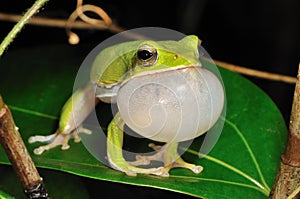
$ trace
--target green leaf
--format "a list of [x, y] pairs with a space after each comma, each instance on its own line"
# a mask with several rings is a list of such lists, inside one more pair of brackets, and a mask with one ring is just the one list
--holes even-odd
[[[88, 199], [89, 197], [88, 193], [84, 186], [84, 185], [79, 177], [65, 173], [53, 170], [39, 169], [40, 174], [43, 178], [45, 186], [50, 197], [53, 198], [62, 198], [83, 199]], [[19, 180], [11, 167], [2, 165], [0, 167], [1, 178], [0, 179], [0, 190], [5, 191], [5, 195], [0, 192], [0, 199], [2, 199], [1, 196], [6, 199], [11, 198], [26, 199], [23, 189]]]
[[0, 190], [0, 199], [12, 199], [15, 198], [6, 193]]
[[[109, 168], [90, 155], [82, 144], [75, 144], [71, 141], [71, 148], [67, 151], [61, 151], [60, 148], [56, 148], [40, 156], [32, 155], [37, 166], [47, 168], [64, 171], [78, 175], [103, 180], [164, 189], [199, 197], [208, 198], [266, 198], [274, 181], [276, 172], [287, 136], [287, 130], [280, 112], [270, 98], [256, 86], [239, 75], [220, 68], [226, 90], [227, 100], [227, 111], [224, 128], [218, 142], [208, 156], [199, 159], [199, 146], [201, 142], [201, 138], [195, 140], [189, 150], [182, 157], [190, 162], [202, 165], [205, 169], [202, 173], [197, 175], [185, 169], [173, 169], [169, 178], [145, 175], [139, 175], [135, 177], [130, 177]], [[15, 121], [19, 127], [25, 142], [30, 135], [42, 134], [46, 135], [54, 132], [57, 127], [60, 110], [64, 103], [71, 94], [74, 80], [77, 70], [87, 53], [82, 51], [83, 47], [71, 47], [66, 45], [50, 46], [22, 49], [14, 52], [10, 51], [0, 62], [1, 73], [0, 90], [3, 97], [12, 110]], [[0, 150], [0, 163], [8, 164], [6, 156]], [[27, 145], [28, 149], [31, 151], [40, 144]], [[105, 114], [101, 117], [112, 117]]]

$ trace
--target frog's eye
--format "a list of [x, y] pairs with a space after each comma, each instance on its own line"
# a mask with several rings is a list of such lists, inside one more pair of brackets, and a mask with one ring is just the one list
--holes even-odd
[[139, 61], [141, 65], [146, 66], [151, 66], [155, 64], [157, 60], [157, 50], [153, 47], [149, 45], [141, 45], [137, 51], [137, 55], [138, 61]]

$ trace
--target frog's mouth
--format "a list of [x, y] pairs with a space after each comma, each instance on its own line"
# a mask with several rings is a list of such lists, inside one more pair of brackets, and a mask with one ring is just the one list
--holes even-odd
[[180, 65], [175, 67], [165, 68], [166, 69], [151, 70], [143, 72], [136, 74], [132, 77], [126, 78], [125, 79], [121, 84], [124, 84], [131, 79], [136, 77], [140, 77], [148, 75], [155, 75], [160, 74], [162, 75], [167, 72], [176, 71], [183, 71], [197, 68], [201, 68], [203, 66], [200, 63], [198, 64], [184, 65]]

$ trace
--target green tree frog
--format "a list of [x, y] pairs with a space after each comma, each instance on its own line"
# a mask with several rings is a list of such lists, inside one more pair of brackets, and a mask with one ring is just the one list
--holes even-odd
[[[48, 136], [33, 136], [29, 138], [29, 142], [47, 142], [48, 144], [35, 149], [34, 154], [41, 154], [45, 151], [60, 145], [64, 150], [69, 148], [68, 142], [71, 137], [76, 142], [81, 141], [76, 130], [76, 126], [82, 123], [94, 108], [95, 104], [99, 101], [117, 103], [119, 110], [109, 124], [107, 132], [107, 158], [111, 167], [133, 177], [139, 173], [163, 176], [168, 176], [170, 168], [181, 167], [189, 169], [195, 173], [200, 173], [203, 167], [185, 162], [178, 153], [178, 142], [192, 139], [204, 133], [214, 124], [221, 113], [224, 101], [224, 95], [221, 83], [212, 73], [202, 68], [199, 58], [198, 46], [200, 41], [197, 36], [189, 35], [178, 41], [169, 40], [165, 41], [159, 41], [143, 40], [126, 42], [109, 47], [100, 52], [93, 63], [90, 75], [91, 81], [83, 88], [76, 91], [63, 107], [57, 131], [53, 134]], [[123, 128], [125, 124], [141, 135], [150, 139], [167, 143], [163, 146], [149, 145], [157, 152], [153, 155], [136, 157], [136, 161], [130, 162], [125, 159], [122, 152], [123, 138]], [[142, 165], [147, 165], [154, 160], [161, 161], [164, 165], [152, 168], [138, 167]], [[80, 128], [82, 132], [90, 133], [87, 129]], [[166, 116], [163, 120], [159, 119], [161, 115]], [[73, 118], [73, 113], [77, 113], [77, 118]], [[190, 100], [189, 95], [195, 96]], [[140, 91], [134, 88], [139, 87]], [[182, 78], [177, 78], [178, 74]]]

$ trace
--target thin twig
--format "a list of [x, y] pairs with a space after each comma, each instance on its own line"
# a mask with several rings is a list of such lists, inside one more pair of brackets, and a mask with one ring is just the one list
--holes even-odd
[[[294, 84], [296, 82], [296, 78], [284, 75], [267, 72], [251, 69], [245, 67], [232, 64], [216, 60], [212, 60], [219, 66], [235, 72], [246, 75], [270, 80], [277, 81]], [[117, 33], [125, 31], [126, 30], [113, 23], [108, 26], [104, 24], [101, 25], [100, 23], [96, 24], [92, 24], [86, 23], [82, 21], [74, 21], [72, 24], [72, 28], [79, 29], [97, 29], [102, 30], [107, 29], [112, 32]], [[66, 24], [68, 23], [68, 20], [58, 19], [54, 19], [42, 17], [32, 17], [29, 24], [41, 26], [46, 26], [55, 27], [66, 28]], [[4, 13], [0, 13], [0, 20], [7, 21], [15, 22], [19, 21], [22, 17], [21, 15], [9, 14]], [[134, 34], [128, 36], [132, 37], [138, 37], [138, 35]], [[139, 37], [138, 39], [143, 39]]]
[[26, 195], [30, 199], [37, 198], [36, 196], [41, 199], [48, 199], [48, 194], [42, 182], [42, 179], [39, 174], [27, 150], [19, 132], [16, 126], [12, 117], [11, 112], [7, 105], [3, 101], [0, 95], [0, 142], [4, 149], [16, 173], [20, 180]]
[[[65, 28], [67, 23], [67, 20], [57, 19], [41, 17], [35, 16], [36, 17], [32, 17], [28, 23], [28, 24], [41, 26], [56, 27]], [[81, 29], [101, 29], [99, 30], [106, 29], [106, 27], [105, 26], [101, 27], [102, 26], [97, 26], [86, 23], [82, 21], [75, 21], [77, 22], [73, 23], [72, 28]], [[0, 20], [2, 21], [17, 22], [23, 17], [20, 15], [10, 14], [4, 13], [0, 13]]]
[[[23, 187], [25, 193], [28, 199], [48, 199], [49, 197], [47, 192], [43, 184], [42, 179], [39, 174], [27, 150], [19, 132], [15, 124], [11, 114], [10, 110], [7, 106], [3, 101], [0, 95], [0, 142], [4, 149], [16, 173], [20, 180]], [[29, 20], [48, 0], [37, 0], [18, 21], [17, 23], [4, 39], [0, 45], [0, 57], [6, 49], [20, 31]]]
[[217, 65], [232, 71], [242, 74], [261, 78], [275, 81], [279, 81], [292, 84], [296, 83], [296, 78], [284, 75], [267, 72], [256, 70], [228, 63], [222, 61], [214, 60], [214, 61]]
[[299, 192], [298, 192], [300, 185], [300, 63], [299, 66], [293, 101], [290, 121], [289, 130], [289, 136], [286, 148], [284, 153], [282, 156], [280, 165], [274, 185], [269, 198], [272, 199], [284, 199], [293, 194], [295, 194], [295, 199], [297, 194], [299, 197]]
[[[67, 23], [67, 20], [63, 19], [57, 19], [42, 17], [41, 17], [36, 16], [32, 17], [28, 23], [28, 24], [40, 26], [54, 27], [65, 28]], [[117, 33], [125, 31], [125, 29], [120, 27], [114, 23], [113, 23], [108, 27], [103, 25], [103, 26], [93, 24], [89, 24], [82, 21], [76, 21], [72, 24], [72, 28], [79, 29], [97, 29], [99, 30], [108, 29], [113, 32]], [[4, 13], [0, 13], [0, 21], [18, 22], [22, 17], [22, 15], [10, 14]]]
[[24, 15], [13, 28], [5, 38], [0, 45], [0, 56], [1, 56], [10, 43], [13, 41], [16, 36], [33, 15], [38, 12], [38, 10], [49, 0], [37, 0], [27, 11]]

